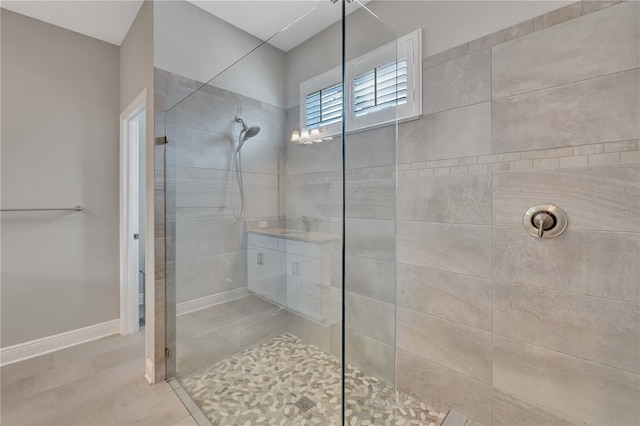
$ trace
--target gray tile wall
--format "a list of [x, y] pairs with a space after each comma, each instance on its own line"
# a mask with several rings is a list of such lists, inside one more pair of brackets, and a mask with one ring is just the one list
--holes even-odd
[[[397, 387], [424, 399], [438, 410], [455, 409], [483, 424], [510, 425], [622, 425], [639, 424], [640, 372], [640, 159], [638, 148], [640, 107], [640, 6], [637, 2], [589, 2], [585, 0], [424, 60], [424, 116], [399, 126], [399, 208], [397, 270]], [[536, 240], [522, 229], [521, 218], [526, 209], [539, 203], [553, 203], [564, 209], [570, 219], [566, 233], [556, 239]]]

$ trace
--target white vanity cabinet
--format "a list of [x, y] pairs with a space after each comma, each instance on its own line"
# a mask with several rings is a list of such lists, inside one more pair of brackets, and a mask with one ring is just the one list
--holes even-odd
[[325, 324], [333, 323], [332, 319], [339, 310], [339, 290], [331, 287], [331, 245], [312, 242], [289, 239], [284, 236], [272, 236], [249, 232], [248, 240], [247, 278], [249, 290], [290, 310], [318, 322]]

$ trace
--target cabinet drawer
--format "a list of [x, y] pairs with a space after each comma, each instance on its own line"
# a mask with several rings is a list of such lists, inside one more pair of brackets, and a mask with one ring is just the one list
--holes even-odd
[[248, 246], [254, 246], [272, 249], [273, 250], [278, 250], [278, 238], [259, 234], [252, 233], [248, 233], [248, 238], [247, 242]]
[[325, 250], [322, 250], [320, 245], [314, 243], [299, 241], [283, 239], [279, 239], [278, 244], [279, 244], [278, 249], [282, 252], [300, 255], [308, 257], [316, 258], [320, 258]]

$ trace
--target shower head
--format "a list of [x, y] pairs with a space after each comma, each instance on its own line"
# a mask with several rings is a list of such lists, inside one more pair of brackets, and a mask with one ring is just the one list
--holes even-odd
[[245, 123], [241, 117], [235, 117], [235, 121], [241, 124], [243, 128], [239, 136], [239, 143], [237, 149], [238, 152], [241, 149], [245, 141], [255, 136], [261, 131], [259, 126], [249, 126]]
[[244, 130], [245, 133], [244, 138], [248, 139], [253, 137], [257, 135], [260, 131], [260, 127], [258, 126], [252, 126]]

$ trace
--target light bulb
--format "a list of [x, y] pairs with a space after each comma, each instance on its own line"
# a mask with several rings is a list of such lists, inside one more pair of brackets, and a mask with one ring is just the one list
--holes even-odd
[[322, 140], [325, 141], [332, 141], [333, 139], [333, 137], [331, 136], [327, 136], [329, 137], [323, 137]]
[[320, 134], [320, 132], [318, 128], [315, 128], [311, 130], [310, 135], [312, 136], [316, 136]]
[[291, 138], [291, 142], [299, 142], [300, 140], [300, 134], [297, 130], [293, 130], [292, 133]]
[[309, 131], [305, 128], [304, 127], [301, 131], [300, 135], [300, 139], [304, 141], [304, 140], [308, 140], [310, 137]]
[[313, 142], [316, 143], [320, 143], [324, 141], [321, 139], [314, 139]]

